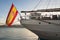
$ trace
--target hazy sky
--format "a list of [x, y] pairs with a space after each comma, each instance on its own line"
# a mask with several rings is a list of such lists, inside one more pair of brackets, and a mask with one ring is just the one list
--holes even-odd
[[13, 3], [19, 12], [19, 14], [21, 10], [34, 10], [34, 8], [39, 1], [40, 1], [40, 3], [37, 7], [36, 9], [42, 9], [47, 8], [47, 4], [48, 6], [48, 8], [52, 8], [59, 7], [60, 9], [60, 0], [0, 0], [0, 24], [1, 22], [5, 23], [7, 15], [9, 11], [12, 4]]

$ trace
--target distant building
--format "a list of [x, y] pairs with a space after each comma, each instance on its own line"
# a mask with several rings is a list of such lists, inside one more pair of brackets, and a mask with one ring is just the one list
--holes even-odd
[[58, 18], [57, 15], [52, 15], [52, 19], [55, 20], [59, 19]]
[[30, 18], [33, 19], [44, 20], [60, 20], [60, 15], [59, 15], [55, 14], [57, 15], [49, 14], [51, 15], [45, 14], [46, 15], [41, 15], [41, 13], [34, 13], [36, 12], [32, 13], [31, 14]]
[[58, 20], [60, 20], [60, 15], [58, 15]]
[[43, 20], [51, 20], [51, 17], [42, 17]]
[[31, 14], [30, 18], [33, 19], [40, 19], [41, 13], [31, 13]]
[[41, 19], [46, 20], [51, 20], [51, 16], [47, 14], [46, 14], [44, 15], [43, 15]]

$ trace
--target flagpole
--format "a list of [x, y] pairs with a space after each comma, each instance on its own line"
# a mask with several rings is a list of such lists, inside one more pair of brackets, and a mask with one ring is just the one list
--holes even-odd
[[19, 18], [22, 18], [21, 15], [22, 14], [18, 12], [19, 16]]

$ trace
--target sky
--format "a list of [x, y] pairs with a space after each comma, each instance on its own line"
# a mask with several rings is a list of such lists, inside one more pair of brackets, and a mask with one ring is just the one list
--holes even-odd
[[[16, 8], [17, 8], [18, 12], [22, 14], [21, 11], [23, 10], [35, 10], [40, 9], [53, 8], [60, 8], [60, 0], [5, 0], [0, 0], [0, 23], [5, 23], [6, 19], [7, 16], [9, 11], [12, 4], [13, 3]], [[35, 9], [34, 8], [36, 5], [37, 5]], [[37, 4], [38, 4], [38, 2], [39, 4], [38, 6]], [[17, 19], [18, 18], [14, 19], [17, 20]], [[39, 3], [39, 1], [41, 2]], [[19, 18], [19, 15], [18, 16]]]

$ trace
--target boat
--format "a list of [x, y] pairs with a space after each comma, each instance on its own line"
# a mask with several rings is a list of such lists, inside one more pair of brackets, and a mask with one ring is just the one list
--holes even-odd
[[[40, 15], [34, 11], [28, 11], [28, 12], [33, 12], [31, 14], [33, 14], [33, 15], [30, 16], [30, 19], [23, 19], [21, 18], [21, 20], [20, 21], [21, 23], [24, 27], [36, 34], [36, 35], [38, 35], [39, 38], [38, 38], [38, 40], [40, 39], [43, 39], [43, 40], [60, 40], [60, 16], [57, 16], [57, 15], [52, 15], [52, 18], [51, 17], [47, 17], [45, 16], [45, 17], [42, 17], [40, 12]], [[37, 16], [37, 14], [39, 15]], [[53, 11], [55, 10], [56, 11], [55, 9]], [[48, 10], [48, 9], [47, 9]], [[26, 11], [27, 12], [27, 11]], [[34, 13], [34, 14], [33, 13]], [[36, 14], [36, 15], [35, 14]]]

